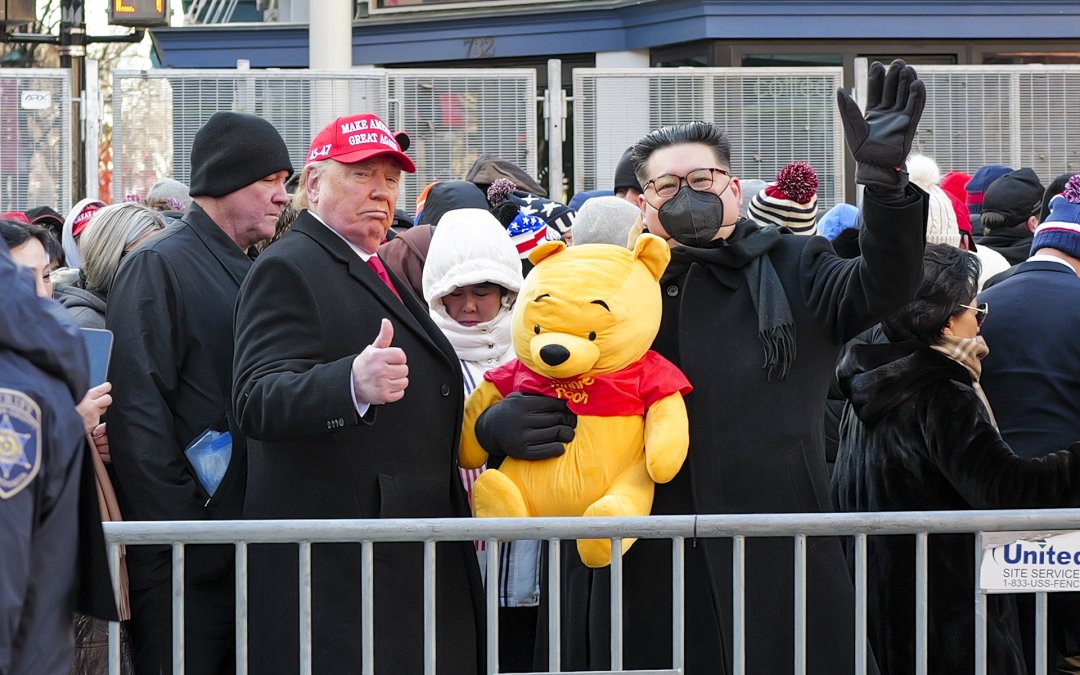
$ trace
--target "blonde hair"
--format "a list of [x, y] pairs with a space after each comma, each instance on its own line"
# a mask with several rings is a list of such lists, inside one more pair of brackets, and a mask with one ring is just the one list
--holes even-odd
[[296, 189], [292, 198], [291, 205], [294, 210], [298, 212], [309, 207], [309, 203], [307, 193], [307, 186], [312, 169], [320, 170], [333, 160], [326, 159], [307, 163], [303, 168], [298, 179]]
[[105, 207], [94, 214], [79, 240], [79, 247], [83, 260], [83, 271], [86, 278], [87, 289], [107, 297], [124, 253], [130, 245], [146, 235], [162, 230], [166, 224], [160, 213], [140, 204], [129, 202]]

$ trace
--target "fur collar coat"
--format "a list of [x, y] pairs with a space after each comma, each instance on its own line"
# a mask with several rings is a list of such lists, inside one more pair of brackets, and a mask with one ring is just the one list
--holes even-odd
[[[889, 511], [1056, 507], [1076, 506], [1080, 501], [1080, 444], [1036, 460], [1019, 459], [1003, 442], [972, 387], [971, 375], [963, 366], [923, 344], [908, 342], [853, 346], [838, 367], [839, 386], [850, 402], [844, 413], [833, 483], [834, 495], [842, 511]], [[931, 536], [929, 550], [929, 672], [971, 672], [974, 658], [974, 568], [972, 535]], [[915, 537], [871, 537], [868, 543], [869, 634], [882, 675], [913, 672], [915, 652]], [[999, 674], [1026, 673], [1015, 607], [1011, 596], [990, 596], [988, 610], [989, 672]]]

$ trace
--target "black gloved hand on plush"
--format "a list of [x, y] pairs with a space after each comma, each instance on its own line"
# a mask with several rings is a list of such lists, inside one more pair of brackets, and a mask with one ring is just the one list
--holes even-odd
[[837, 90], [838, 109], [843, 123], [847, 145], [856, 161], [856, 183], [892, 193], [906, 189], [908, 179], [904, 164], [909, 153], [925, 103], [926, 96], [924, 83], [919, 80], [914, 69], [901, 60], [894, 60], [887, 70], [879, 61], [871, 65], [868, 78], [867, 104], [865, 116], [850, 95], [842, 89]]
[[475, 427], [478, 442], [495, 460], [504, 455], [524, 460], [540, 460], [559, 456], [565, 452], [565, 444], [574, 439], [577, 416], [569, 410], [565, 400], [541, 395], [526, 394], [515, 392], [486, 410], [478, 417]]

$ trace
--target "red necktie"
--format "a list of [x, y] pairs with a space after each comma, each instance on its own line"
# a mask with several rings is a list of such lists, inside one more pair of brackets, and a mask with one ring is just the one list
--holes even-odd
[[366, 261], [371, 268], [393, 293], [401, 301], [401, 296], [393, 284], [389, 276], [383, 263], [376, 255], [373, 255]]

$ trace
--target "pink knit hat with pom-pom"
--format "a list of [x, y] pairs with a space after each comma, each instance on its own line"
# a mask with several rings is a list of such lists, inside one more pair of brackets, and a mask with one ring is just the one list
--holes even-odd
[[748, 216], [759, 223], [785, 227], [795, 234], [810, 236], [816, 233], [818, 178], [813, 168], [805, 162], [794, 162], [786, 166], [778, 173], [776, 181], [768, 185], [753, 197], [748, 208]]

